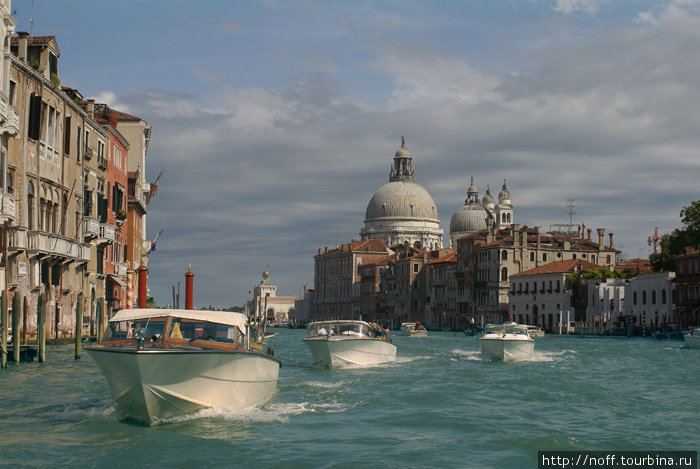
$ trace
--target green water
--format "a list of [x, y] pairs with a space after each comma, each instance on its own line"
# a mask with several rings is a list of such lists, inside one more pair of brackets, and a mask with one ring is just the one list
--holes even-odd
[[241, 410], [226, 408], [211, 409], [150, 428], [116, 421], [107, 385], [87, 353], [74, 361], [72, 346], [48, 348], [47, 363], [12, 364], [0, 372], [0, 468], [229, 468], [536, 468], [538, 450], [668, 450], [700, 451], [700, 350], [686, 349], [681, 341], [558, 337], [536, 338], [535, 357], [530, 362], [504, 363], [481, 359], [476, 338], [448, 332], [432, 333], [427, 337], [393, 337], [398, 347], [398, 364], [368, 369], [321, 370], [311, 367], [311, 356], [302, 342], [304, 330], [275, 329], [280, 334], [269, 341], [282, 361], [277, 394], [264, 407]]

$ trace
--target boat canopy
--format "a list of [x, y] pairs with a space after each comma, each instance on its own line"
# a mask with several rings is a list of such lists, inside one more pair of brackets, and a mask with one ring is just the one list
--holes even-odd
[[245, 326], [248, 322], [248, 318], [242, 313], [220, 311], [198, 310], [172, 309], [140, 308], [135, 309], [124, 309], [117, 312], [109, 321], [110, 323], [115, 322], [164, 317], [174, 317], [199, 321], [204, 321], [233, 326], [237, 326], [240, 330], [245, 330]]

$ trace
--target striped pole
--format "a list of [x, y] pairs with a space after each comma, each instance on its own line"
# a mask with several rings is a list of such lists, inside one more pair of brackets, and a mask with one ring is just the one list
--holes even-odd
[[130, 310], [133, 306], [133, 269], [129, 268], [127, 271], [126, 286], [127, 291], [126, 292], [126, 308]]

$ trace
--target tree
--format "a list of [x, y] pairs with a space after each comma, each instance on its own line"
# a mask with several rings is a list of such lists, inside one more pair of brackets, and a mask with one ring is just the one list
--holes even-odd
[[663, 236], [660, 242], [660, 252], [651, 254], [649, 258], [653, 268], [656, 271], [674, 271], [674, 257], [685, 253], [685, 249], [689, 247], [700, 248], [700, 200], [698, 201], [692, 201], [690, 205], [683, 208], [680, 212], [681, 221], [684, 225], [683, 227]]

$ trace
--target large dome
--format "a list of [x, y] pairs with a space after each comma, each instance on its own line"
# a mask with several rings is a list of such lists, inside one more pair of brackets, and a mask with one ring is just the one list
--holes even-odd
[[432, 221], [439, 222], [436, 205], [429, 193], [420, 185], [414, 182], [395, 181], [385, 184], [376, 191], [369, 203], [366, 210], [365, 223], [387, 218], [426, 219]]

